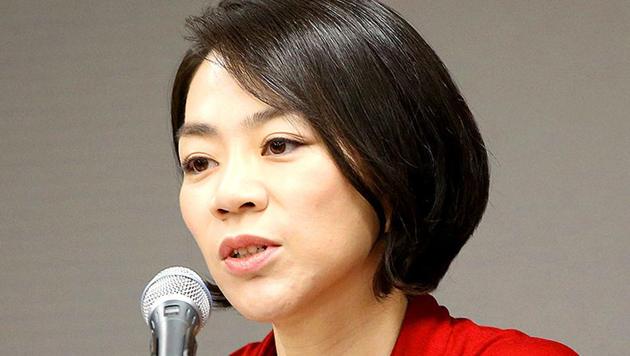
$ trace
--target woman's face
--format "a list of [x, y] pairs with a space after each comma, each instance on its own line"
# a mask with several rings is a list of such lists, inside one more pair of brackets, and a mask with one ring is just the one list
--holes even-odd
[[185, 110], [185, 125], [180, 131], [179, 153], [185, 172], [180, 194], [180, 204], [183, 218], [201, 250], [212, 276], [230, 302], [246, 317], [254, 320], [271, 322], [293, 315], [345, 293], [371, 292], [371, 283], [380, 255], [373, 248], [378, 231], [377, 217], [370, 205], [345, 179], [321, 142], [305, 120], [296, 115], [278, 113], [242, 89], [232, 77], [212, 57], [202, 63], [191, 82]]

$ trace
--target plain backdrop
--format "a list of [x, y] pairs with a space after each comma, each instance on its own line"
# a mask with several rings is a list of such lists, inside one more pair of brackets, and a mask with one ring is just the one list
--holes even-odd
[[[179, 214], [177, 177], [170, 144], [168, 105], [173, 73], [188, 43], [184, 39], [184, 17], [201, 12], [205, 1], [71, 1], [1, 0], [0, 5], [0, 82], [0, 353], [8, 355], [136, 355], [148, 353], [149, 332], [140, 315], [139, 295], [150, 278], [167, 265], [187, 265], [206, 275], [207, 269]], [[434, 296], [455, 315], [468, 317], [479, 323], [524, 330], [528, 334], [562, 341], [583, 355], [625, 355], [628, 351], [629, 316], [630, 144], [630, 5], [629, 1], [424, 1], [387, 1], [409, 20], [441, 56], [467, 99], [491, 152], [492, 186], [488, 210], [478, 230], [453, 265]], [[232, 311], [216, 312], [198, 338], [200, 355], [222, 355], [269, 332], [270, 326], [248, 322]]]

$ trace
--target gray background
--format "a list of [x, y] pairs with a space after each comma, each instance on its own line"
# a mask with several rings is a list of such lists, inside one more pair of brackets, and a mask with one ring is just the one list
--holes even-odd
[[[183, 264], [207, 273], [204, 262], [180, 218], [177, 204], [178, 182], [169, 144], [168, 113], [169, 87], [179, 59], [188, 44], [182, 39], [185, 16], [199, 13], [204, 1], [2, 1], [0, 7], [0, 68], [2, 91], [0, 105], [0, 353], [8, 355], [135, 355], [148, 353], [148, 331], [140, 316], [138, 300], [142, 288], [155, 273], [168, 265]], [[471, 106], [490, 150], [493, 180], [489, 207], [481, 226], [455, 262], [435, 295], [454, 315], [470, 317], [479, 323], [518, 328], [530, 334], [560, 340], [585, 355], [624, 355], [629, 351], [629, 267], [630, 127], [628, 118], [630, 94], [630, 3], [626, 1], [537, 1], [388, 1], [417, 27], [446, 63]], [[262, 337], [270, 327], [247, 322], [232, 312], [217, 312], [198, 338], [200, 354], [222, 355], [248, 341]]]

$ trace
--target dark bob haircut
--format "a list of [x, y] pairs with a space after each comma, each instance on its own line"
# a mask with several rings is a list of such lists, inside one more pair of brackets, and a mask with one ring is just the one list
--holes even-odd
[[[225, 0], [209, 8], [200, 16], [187, 18], [187, 27], [193, 44], [182, 60], [173, 85], [171, 109], [173, 142], [176, 156], [178, 144], [177, 131], [185, 121], [185, 106], [189, 85], [198, 67], [211, 52], [221, 58], [226, 69], [244, 89], [271, 107], [303, 116], [319, 135], [342, 173], [374, 209], [380, 221], [380, 237], [384, 252], [373, 280], [374, 296], [385, 297], [396, 287], [409, 296], [426, 293], [435, 289], [452, 261], [478, 225], [487, 204], [489, 180], [487, 153], [472, 114], [440, 59], [416, 31], [392, 9], [374, 0]], [[230, 306], [217, 287], [208, 283], [215, 297], [215, 306]]]

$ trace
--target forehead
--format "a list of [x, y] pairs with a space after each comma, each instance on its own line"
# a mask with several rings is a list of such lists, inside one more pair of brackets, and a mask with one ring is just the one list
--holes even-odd
[[199, 66], [192, 78], [187, 97], [184, 121], [177, 134], [180, 138], [187, 135], [199, 136], [199, 133], [205, 133], [201, 136], [214, 136], [227, 127], [238, 131], [249, 130], [259, 127], [268, 122], [284, 123], [301, 132], [309, 132], [317, 136], [307, 119], [302, 114], [290, 111], [279, 110], [266, 104], [241, 87], [237, 80], [226, 70], [220, 57], [209, 55]]
[[238, 115], [270, 109], [270, 107], [256, 98], [250, 93], [244, 90], [239, 84], [227, 71], [222, 64], [220, 59], [215, 56], [208, 56], [200, 65], [196, 71], [190, 84], [186, 101], [185, 114], [185, 122], [198, 121], [205, 121], [214, 117], [230, 117]]

